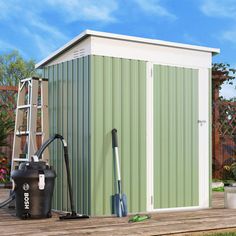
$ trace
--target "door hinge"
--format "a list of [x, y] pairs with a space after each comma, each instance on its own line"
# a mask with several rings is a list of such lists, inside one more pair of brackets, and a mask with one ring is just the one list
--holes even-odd
[[151, 68], [150, 75], [152, 78], [153, 74], [153, 68]]
[[153, 205], [153, 196], [151, 196], [150, 202], [151, 200], [151, 205]]

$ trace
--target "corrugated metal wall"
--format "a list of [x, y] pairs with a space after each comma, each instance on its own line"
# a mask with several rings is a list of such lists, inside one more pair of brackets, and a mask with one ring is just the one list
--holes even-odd
[[154, 208], [168, 208], [173, 207], [198, 206], [198, 192], [199, 188], [198, 183], [198, 120], [198, 70], [167, 66], [154, 65]]
[[123, 190], [127, 195], [129, 212], [140, 212], [146, 210], [146, 62], [142, 61], [114, 58], [98, 56], [91, 56], [91, 215], [111, 215], [111, 195], [114, 194], [114, 173], [112, 149], [112, 142], [111, 131], [113, 127], [118, 129], [121, 163], [121, 168], [123, 184]]
[[[89, 57], [86, 57], [70, 61], [47, 67], [44, 70], [44, 77], [49, 79], [49, 105], [50, 127], [50, 133], [53, 134], [58, 133], [64, 136], [68, 143], [70, 164], [72, 168], [72, 181], [74, 192], [74, 198], [76, 201], [76, 207], [77, 211], [88, 214], [90, 213], [90, 166], [89, 129], [90, 118], [89, 113]], [[51, 161], [56, 170], [57, 174], [56, 183], [53, 200], [53, 209], [66, 210], [69, 208], [69, 198], [68, 198], [66, 177], [63, 157], [62, 155], [63, 151], [60, 143], [53, 143], [50, 153]]]

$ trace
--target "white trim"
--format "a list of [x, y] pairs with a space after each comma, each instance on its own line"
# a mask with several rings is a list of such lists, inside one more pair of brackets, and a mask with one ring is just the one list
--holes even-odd
[[147, 171], [147, 211], [152, 211], [153, 209], [153, 196], [153, 149], [153, 119], [153, 101], [154, 103], [153, 96], [153, 64], [149, 62], [147, 62], [146, 67], [147, 74], [146, 81], [146, 151]]
[[47, 57], [42, 60], [35, 65], [36, 70], [38, 68], [42, 68], [40, 67], [46, 64], [54, 58], [65, 51], [69, 48], [73, 46], [75, 44], [80, 42], [78, 41], [80, 41], [88, 35], [89, 31], [90, 30], [86, 30], [84, 31], [80, 34], [68, 42], [57, 50], [52, 53]]
[[204, 121], [200, 123], [199, 124], [199, 136], [198, 140], [199, 146], [199, 205], [202, 207], [209, 207], [209, 102], [208, 104], [209, 98], [209, 69], [205, 69], [201, 68], [203, 69], [199, 69], [198, 87], [199, 107], [199, 121]]
[[84, 39], [84, 40], [68, 49], [63, 53], [59, 55], [54, 59], [48, 62], [47, 65], [48, 66], [54, 65], [57, 64], [68, 61], [79, 58], [84, 57], [91, 54], [91, 37], [88, 37]]
[[197, 206], [194, 206], [190, 207], [183, 207], [169, 208], [165, 208], [153, 209], [152, 212], [156, 212], [160, 213], [164, 212], [162, 213], [168, 212], [172, 212], [187, 211], [195, 211], [204, 209], [208, 209], [205, 207]]
[[110, 57], [122, 58], [129, 59], [147, 61], [154, 61], [158, 63], [171, 64], [175, 64], [181, 66], [193, 67], [194, 66], [200, 68], [210, 68], [212, 59], [212, 52], [192, 50], [188, 48], [169, 47], [165, 45], [157, 45], [138, 42], [120, 40], [120, 39], [103, 38], [94, 36], [91, 36], [91, 55], [105, 56]]
[[145, 38], [140, 37], [130, 36], [125, 35], [117, 34], [102, 32], [97, 31], [87, 30], [87, 34], [104, 38], [118, 39], [122, 40], [127, 41], [139, 42], [148, 44], [161, 45], [170, 47], [181, 48], [190, 49], [199, 51], [203, 51], [215, 53], [220, 53], [220, 49], [216, 48], [205, 47], [203, 46], [198, 46], [187, 44], [172, 42], [161, 40]]
[[[220, 53], [220, 49], [192, 45], [177, 43], [159, 40], [136, 37], [109, 33], [94, 31], [88, 30], [86, 30], [80, 34], [60, 48], [38, 63], [36, 64], [35, 68], [40, 68], [48, 63], [71, 47], [83, 40], [85, 38], [89, 36], [95, 36], [104, 39], [114, 39], [119, 40], [125, 42], [142, 43], [143, 45], [147, 44], [152, 45], [156, 45], [174, 48], [185, 49], [189, 49], [194, 51], [205, 52], [216, 54]], [[106, 50], [106, 48], [103, 49]]]

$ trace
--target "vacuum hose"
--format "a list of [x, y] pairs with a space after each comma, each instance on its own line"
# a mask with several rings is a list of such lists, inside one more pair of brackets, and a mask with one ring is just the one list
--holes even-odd
[[15, 198], [15, 193], [13, 190], [10, 194], [9, 198], [6, 200], [0, 203], [0, 208], [2, 208], [7, 205], [11, 203]]
[[75, 209], [73, 196], [72, 191], [71, 177], [69, 165], [68, 149], [67, 144], [65, 140], [62, 135], [56, 134], [55, 135], [46, 141], [39, 149], [35, 154], [39, 160], [41, 158], [42, 154], [47, 147], [56, 139], [60, 139], [63, 145], [64, 151], [64, 158], [66, 167], [67, 175], [67, 180], [68, 184], [69, 192], [70, 201], [72, 214], [74, 214], [76, 215]]
[[77, 214], [75, 210], [75, 208], [72, 190], [71, 177], [69, 165], [68, 149], [67, 144], [65, 140], [62, 135], [56, 134], [55, 135], [45, 142], [35, 154], [36, 158], [39, 159], [41, 158], [42, 154], [47, 147], [48, 146], [56, 139], [60, 139], [63, 145], [64, 151], [64, 158], [66, 167], [67, 175], [67, 181], [68, 185], [69, 193], [71, 208], [71, 213], [67, 213], [66, 215], [60, 217], [61, 220], [80, 219], [89, 218], [89, 216], [85, 215]]

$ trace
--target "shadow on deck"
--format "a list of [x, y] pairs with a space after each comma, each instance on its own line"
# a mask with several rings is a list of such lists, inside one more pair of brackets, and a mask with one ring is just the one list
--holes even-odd
[[[228, 209], [224, 209], [223, 198], [223, 193], [213, 193], [213, 208], [205, 210], [183, 212], [165, 213], [157, 213], [151, 214], [151, 219], [144, 222], [136, 223], [128, 223], [128, 217], [123, 218], [109, 217], [93, 217], [87, 220], [63, 221], [59, 221], [57, 215], [55, 215], [50, 219], [24, 221], [15, 217], [15, 211], [7, 208], [0, 209], [0, 222], [1, 236], [6, 235], [41, 235], [94, 235], [98, 236], [101, 235], [105, 236], [116, 235], [166, 235], [170, 234], [181, 235], [201, 235], [217, 231], [236, 231], [236, 210]], [[4, 189], [0, 189], [0, 202], [6, 198], [8, 191]]]

